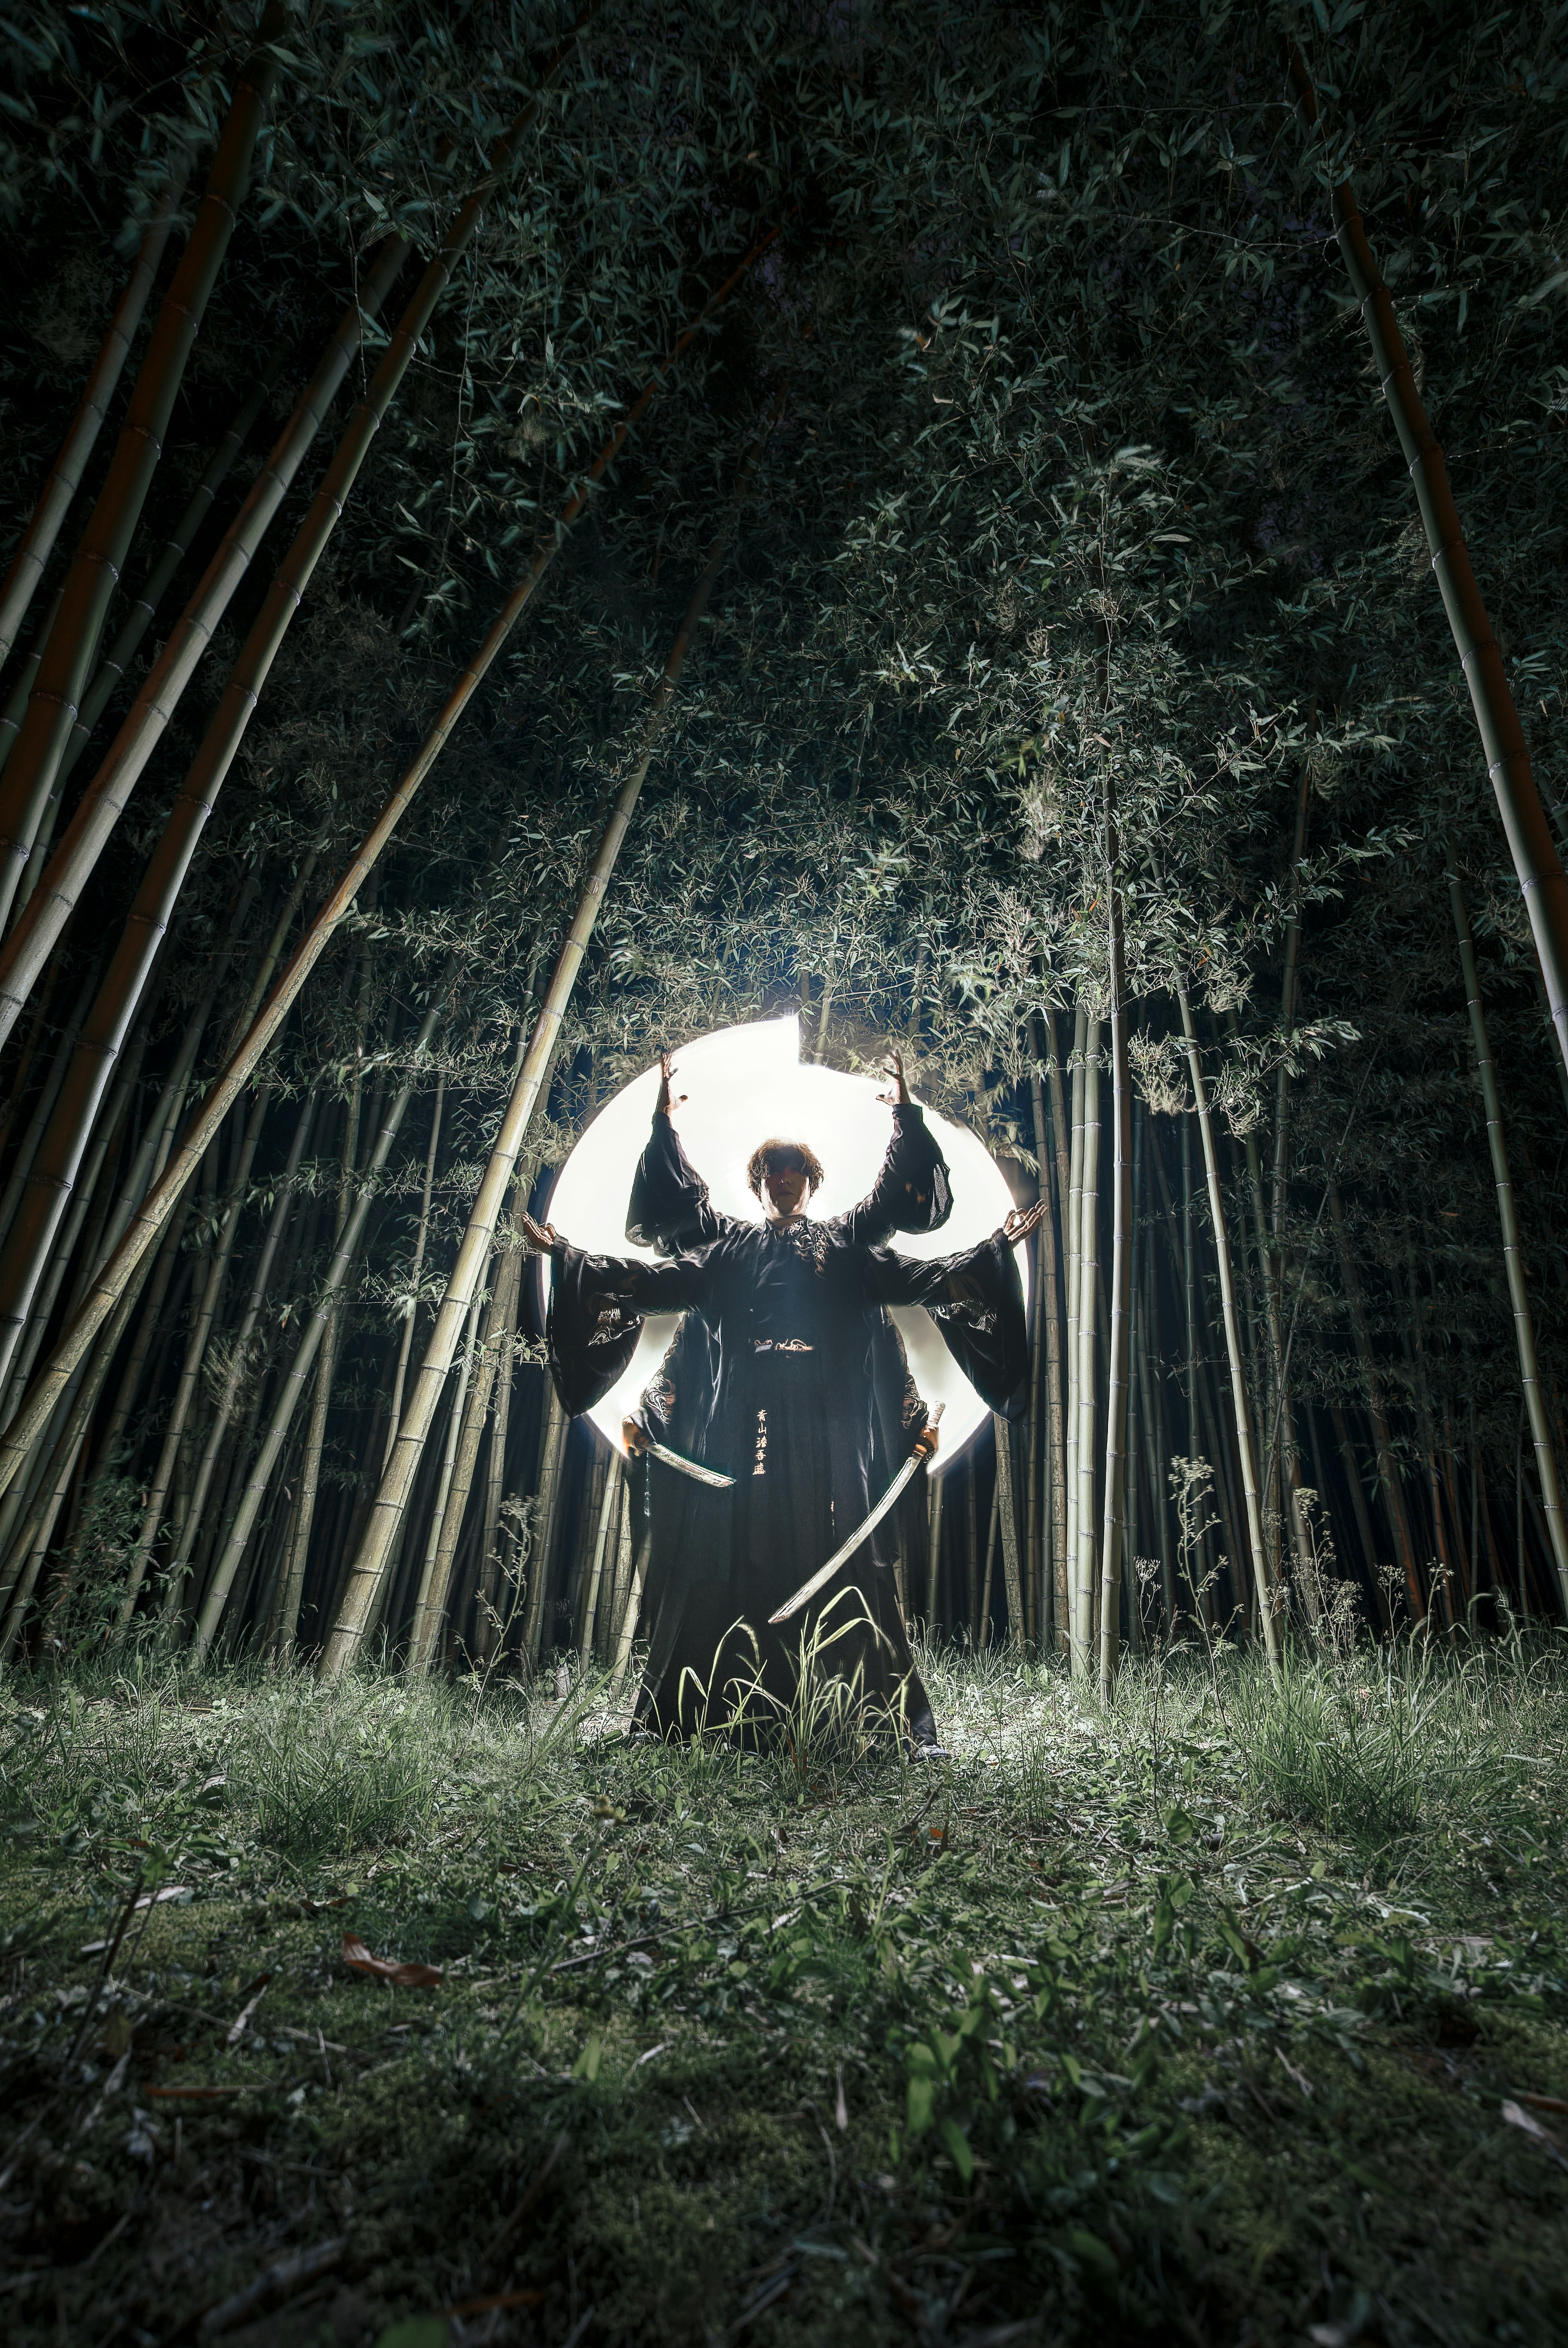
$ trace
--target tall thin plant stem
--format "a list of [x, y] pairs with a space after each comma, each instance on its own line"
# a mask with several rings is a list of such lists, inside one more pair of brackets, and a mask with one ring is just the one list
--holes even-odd
[[525, 612], [556, 552], [641, 417], [702, 327], [780, 233], [776, 227], [760, 238], [682, 335], [567, 501], [553, 535], [507, 602], [345, 873], [320, 908], [251, 1027], [213, 1082], [164, 1179], [150, 1191], [131, 1227], [57, 1341], [50, 1360], [0, 1434], [0, 1493], [8, 1488], [82, 1354], [117, 1303], [118, 1291], [170, 1213], [213, 1133], [270, 1047], [311, 974], [503, 646]]
[[755, 443], [742, 469], [735, 497], [682, 619], [644, 725], [641, 753], [615, 803], [490, 1156], [425, 1354], [340, 1606], [339, 1617], [323, 1658], [323, 1675], [333, 1679], [354, 1662], [442, 1394], [471, 1300], [493, 1245], [496, 1226], [598, 915], [713, 585], [728, 552], [742, 490], [758, 449]]
[[1495, 1069], [1491, 1057], [1471, 931], [1452, 844], [1447, 850], [1448, 887], [1465, 991], [1479, 1085], [1481, 1094], [1522, 1391], [1535, 1456], [1543, 1510], [1564, 1612], [1568, 1614], [1568, 1539], [1555, 1455], [1542, 1384], [1532, 1309], [1522, 1251], [1513, 1187]]
[[156, 198], [143, 240], [77, 412], [44, 487], [0, 592], [0, 663], [5, 659], [16, 639], [94, 448], [142, 317], [183, 196], [187, 170], [177, 168]]
[[289, 25], [286, 0], [267, 0], [254, 49], [241, 71], [192, 230], [154, 324], [108, 473], [65, 581], [62, 598], [0, 794], [0, 924], [7, 917], [53, 781], [74, 726], [106, 615], [158, 465], [191, 349], [223, 263], [249, 183], [251, 160], [281, 67], [274, 48]]
[[1107, 768], [1104, 799], [1112, 1087], [1112, 1262], [1108, 1335], [1108, 1380], [1100, 1609], [1100, 1687], [1102, 1699], [1108, 1702], [1113, 1691], [1120, 1647], [1120, 1586], [1127, 1515], [1127, 1444], [1132, 1303], [1132, 1095], [1127, 1034], [1125, 963], [1114, 782]]
[[1225, 1325], [1235, 1445], [1241, 1466], [1248, 1545], [1261, 1623], [1271, 1668], [1276, 1674], [1281, 1668], [1283, 1643], [1275, 1591], [1270, 1586], [1264, 1540], [1260, 1498], [1233, 1272], [1210, 1106], [1187, 990], [1179, 975], [1174, 981], [1203, 1148]]
[[[1430, 427], [1397, 322], [1393, 302], [1373, 255], [1349, 180], [1344, 177], [1331, 183], [1336, 235], [1370, 343], [1383, 393], [1407, 462], [1440, 591], [1468, 685], [1487, 766], [1529, 917], [1562, 1058], [1568, 1065], [1568, 883], [1533, 774], [1528, 747], [1506, 679], [1503, 659], [1477, 585], [1440, 447]], [[1300, 49], [1287, 41], [1289, 70], [1303, 116], [1314, 130], [1321, 124], [1316, 93]]]

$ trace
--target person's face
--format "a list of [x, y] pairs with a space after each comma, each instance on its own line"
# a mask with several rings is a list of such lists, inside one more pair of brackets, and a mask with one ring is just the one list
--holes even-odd
[[797, 1162], [776, 1162], [764, 1173], [764, 1192], [770, 1215], [775, 1220], [790, 1220], [803, 1211], [809, 1193], [808, 1179], [804, 1169]]

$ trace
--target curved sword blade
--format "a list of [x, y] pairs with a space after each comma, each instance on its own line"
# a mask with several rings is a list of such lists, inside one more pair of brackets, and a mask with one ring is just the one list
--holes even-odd
[[[890, 1483], [885, 1493], [858, 1528], [820, 1569], [768, 1618], [771, 1626], [785, 1622], [829, 1581], [841, 1565], [856, 1551], [893, 1507], [922, 1463], [920, 1455], [912, 1453]], [[938, 1403], [927, 1424], [935, 1427], [939, 1422], [946, 1405]]]
[[733, 1486], [735, 1479], [731, 1476], [692, 1460], [657, 1441], [651, 1441], [647, 1447], [650, 1454], [670, 1467], [706, 1486], [718, 1488], [726, 1488]]

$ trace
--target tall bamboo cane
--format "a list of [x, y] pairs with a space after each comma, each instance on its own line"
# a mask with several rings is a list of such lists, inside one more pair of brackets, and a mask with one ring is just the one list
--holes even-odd
[[482, 1282], [469, 1304], [467, 1333], [456, 1395], [453, 1399], [411, 1629], [408, 1661], [411, 1675], [427, 1672], [434, 1651], [461, 1522], [452, 1527], [450, 1546], [446, 1538], [460, 1437], [463, 1433], [477, 1341], [483, 1294]]
[[[1501, 654], [1477, 586], [1440, 448], [1428, 420], [1398, 325], [1393, 302], [1378, 269], [1348, 178], [1332, 187], [1333, 217], [1341, 253], [1360, 308], [1386, 399], [1411, 478], [1435, 574], [1471, 695], [1487, 766], [1527, 909], [1561, 1055], [1568, 1064], [1568, 884], [1535, 781], [1527, 744], [1507, 685]], [[1314, 87], [1298, 46], [1286, 42], [1289, 71], [1304, 117], [1312, 129], [1321, 120]]]
[[66, 580], [62, 600], [0, 795], [0, 922], [8, 914], [32, 838], [71, 731], [109, 602], [157, 467], [191, 347], [222, 264], [249, 183], [251, 158], [281, 65], [270, 48], [287, 29], [287, 0], [266, 0], [256, 46], [241, 70], [192, 231], [154, 326], [107, 478]]
[[35, 509], [0, 592], [0, 662], [4, 662], [16, 638], [95, 445], [148, 301], [184, 191], [186, 172], [182, 166], [172, 174], [155, 201], [144, 238], [82, 399]]
[[[563, 44], [533, 99], [503, 137], [484, 183], [457, 212], [395, 329], [255, 619], [164, 828], [128, 920], [124, 954], [130, 967], [118, 974], [121, 999], [136, 995], [137, 945], [167, 919], [289, 628], [303, 602], [312, 576], [348, 502], [360, 469], [461, 255], [471, 242], [497, 184], [536, 120], [545, 94], [563, 72], [569, 47]], [[47, 892], [57, 910], [40, 925], [44, 930], [67, 917], [60, 887], [53, 883]], [[604, 2], [592, 0], [579, 25]], [[0, 1014], [4, 1010], [5, 985], [0, 977]]]
[[1108, 1702], [1113, 1691], [1120, 1647], [1120, 1587], [1127, 1510], [1127, 1441], [1132, 1297], [1132, 1100], [1127, 1038], [1125, 958], [1119, 868], [1114, 781], [1108, 767], [1105, 781], [1107, 899], [1112, 1075], [1113, 1197], [1112, 1269], [1109, 1307], [1107, 1414], [1101, 1567], [1100, 1688], [1102, 1699]]
[[354, 1659], [453, 1360], [459, 1334], [494, 1242], [496, 1225], [598, 914], [713, 584], [728, 552], [740, 496], [761, 446], [755, 442], [741, 469], [736, 493], [676, 635], [643, 728], [641, 753], [615, 803], [488, 1161], [430, 1340], [343, 1598], [339, 1616], [323, 1659], [323, 1676], [335, 1680]]
[[1098, 1012], [1087, 1014], [1084, 1032], [1082, 1136], [1078, 1261], [1079, 1278], [1077, 1407], [1077, 1537], [1073, 1572], [1071, 1668], [1074, 1677], [1088, 1677], [1093, 1665], [1093, 1619], [1096, 1571], [1095, 1478], [1096, 1475], [1097, 1359], [1100, 1115], [1100, 1042], [1102, 1020]]
[[1522, 1390], [1534, 1448], [1543, 1508], [1564, 1611], [1568, 1613], [1568, 1542], [1557, 1466], [1541, 1381], [1532, 1309], [1524, 1270], [1500, 1094], [1491, 1056], [1472, 937], [1452, 844], [1447, 847], [1448, 882], [1487, 1131]]
[[362, 343], [365, 323], [375, 316], [406, 257], [407, 242], [394, 236], [384, 242], [356, 299], [345, 311], [283, 430], [157, 658], [0, 954], [0, 1041], [4, 1040], [49, 959], [86, 884], [249, 567]]
[[344, 875], [319, 910], [252, 1026], [218, 1076], [163, 1180], [149, 1194], [138, 1217], [56, 1346], [49, 1364], [0, 1436], [0, 1493], [7, 1488], [85, 1349], [115, 1305], [118, 1291], [171, 1210], [215, 1129], [267, 1051], [311, 973], [495, 660], [530, 602], [558, 551], [659, 389], [709, 319], [781, 232], [776, 226], [758, 240], [679, 338], [567, 501], [553, 533], [504, 606]]
[[305, 1095], [259, 1258], [254, 1268], [241, 1318], [231, 1347], [229, 1367], [212, 1416], [192, 1487], [176, 1537], [169, 1566], [170, 1579], [182, 1581], [190, 1564], [221, 1444], [230, 1424], [246, 1369], [250, 1345], [261, 1311], [283, 1229], [291, 1210], [300, 1161], [317, 1103], [314, 1086]]
[[[410, 1076], [388, 1107], [363, 1180], [364, 1185], [337, 1238], [320, 1294], [284, 1379], [261, 1447], [247, 1478], [245, 1492], [201, 1604], [193, 1644], [198, 1662], [206, 1659], [295, 1413], [307, 1386], [342, 1287], [355, 1260], [377, 1196], [375, 1185], [394, 1145], [415, 1086]], [[446, 1004], [439, 994], [425, 1014], [413, 1048], [415, 1061], [427, 1050]], [[284, 1648], [292, 1644], [294, 1624], [286, 1622], [280, 1632]]]
[[1024, 1641], [1022, 1593], [1020, 1562], [1018, 1520], [1013, 1485], [1010, 1424], [999, 1413], [993, 1413], [998, 1501], [1009, 1638], [1021, 1647]]
[[434, 1174], [441, 1128], [446, 1073], [444, 1068], [439, 1076], [434, 1105], [410, 1282], [412, 1300], [403, 1330], [390, 1403], [384, 1468], [394, 1444], [401, 1416], [406, 1373], [418, 1312], [419, 1287], [428, 1233]]
[[290, 345], [280, 343], [241, 402], [108, 653], [100, 659], [62, 757], [29, 851], [15, 901], [19, 912], [29, 901], [44, 866], [64, 789], [110, 698], [121, 685], [174, 577], [278, 379]]
[[[462, 1410], [454, 1453], [454, 1470], [444, 1504], [433, 1576], [416, 1608], [409, 1651], [410, 1673], [429, 1668], [449, 1598], [453, 1570], [497, 1375], [510, 1376], [502, 1357], [509, 1352], [510, 1324], [515, 1316], [524, 1255], [516, 1249], [502, 1259], [479, 1336], [482, 1351]], [[481, 1529], [481, 1560], [490, 1535]]]
[[1236, 1447], [1241, 1465], [1253, 1577], [1271, 1670], [1278, 1673], [1282, 1656], [1281, 1632], [1265, 1552], [1260, 1498], [1229, 1246], [1210, 1107], [1186, 986], [1178, 975], [1174, 980], [1203, 1147], [1222, 1300]]
[[1078, 1338], [1081, 1280], [1081, 1267], [1083, 1116], [1087, 1013], [1081, 995], [1076, 1003], [1070, 1065], [1071, 1088], [1071, 1137], [1063, 1246], [1066, 1281], [1067, 1375], [1065, 1451], [1065, 1569], [1067, 1583], [1064, 1625], [1070, 1660], [1077, 1635], [1078, 1455], [1078, 1416], [1081, 1358]]
[[[185, 1428], [196, 1397], [198, 1380], [246, 1201], [251, 1167], [271, 1097], [271, 1086], [263, 1082], [247, 1122], [234, 1179], [199, 1302], [193, 1312], [183, 1361], [137, 1540], [129, 1562], [118, 1618], [121, 1628], [129, 1623], [159, 1532]], [[181, 1578], [170, 1573], [169, 1590], [178, 1591]]]
[[[1056, 1271], [1056, 1231], [1049, 1234], [1049, 1267], [1052, 1318], [1049, 1360], [1054, 1363], [1052, 1395], [1051, 1508], [1052, 1608], [1057, 1649], [1066, 1654], [1070, 1643], [1067, 1431], [1069, 1361], [1063, 1346], [1062, 1297]], [[1052, 1136], [1055, 1148], [1055, 1221], [1063, 1241], [1063, 1274], [1067, 1270], [1067, 1217], [1071, 1179], [1071, 1132], [1062, 1081], [1054, 1014], [1048, 1005], [1041, 1015], [1046, 1046]]]
[[1373, 1433], [1377, 1462], [1389, 1526], [1398, 1551], [1414, 1620], [1424, 1620], [1426, 1608], [1404, 1495], [1383, 1398], [1382, 1382], [1373, 1348], [1360, 1284], [1337, 1183], [1331, 1179], [1327, 1187], [1327, 1200], [1347, 1299], [1367, 1390], [1367, 1408]]

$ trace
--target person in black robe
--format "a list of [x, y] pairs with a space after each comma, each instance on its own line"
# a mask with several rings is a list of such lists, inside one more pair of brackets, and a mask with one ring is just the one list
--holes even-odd
[[1010, 1213], [1003, 1228], [974, 1249], [924, 1263], [898, 1257], [885, 1244], [894, 1232], [939, 1230], [952, 1209], [948, 1168], [895, 1059], [894, 1133], [872, 1193], [845, 1215], [817, 1222], [805, 1211], [823, 1169], [803, 1143], [766, 1141], [747, 1169], [765, 1219], [742, 1221], [716, 1212], [674, 1129], [667, 1059], [650, 1139], [633, 1180], [626, 1235], [667, 1259], [657, 1263], [585, 1253], [525, 1216], [529, 1241], [555, 1260], [546, 1350], [563, 1409], [588, 1411], [625, 1371], [648, 1313], [684, 1313], [675, 1341], [623, 1431], [629, 1451], [644, 1452], [651, 1438], [736, 1479], [720, 1491], [650, 1461], [651, 1553], [642, 1611], [651, 1646], [633, 1723], [665, 1735], [726, 1727], [746, 1734], [788, 1712], [809, 1665], [845, 1694], [848, 1709], [896, 1717], [916, 1752], [941, 1751], [929, 1703], [914, 1666], [894, 1579], [894, 1540], [885, 1521], [801, 1613], [778, 1630], [767, 1619], [864, 1519], [912, 1449], [928, 1457], [937, 1445], [888, 1307], [926, 1305], [956, 1358], [993, 1410], [1020, 1416], [1027, 1398], [1027, 1332], [1013, 1246], [1030, 1236], [1041, 1210]]

